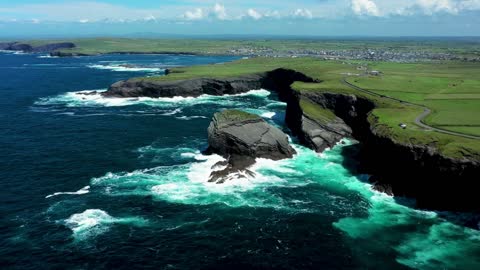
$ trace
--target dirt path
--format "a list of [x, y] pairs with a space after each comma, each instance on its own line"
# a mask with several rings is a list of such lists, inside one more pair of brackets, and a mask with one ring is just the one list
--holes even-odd
[[342, 83], [355, 90], [362, 92], [379, 97], [392, 100], [401, 103], [422, 108], [424, 110], [423, 113], [418, 116], [414, 121], [417, 125], [428, 130], [430, 130], [446, 134], [467, 138], [472, 139], [480, 140], [480, 136], [471, 135], [452, 131], [434, 127], [427, 124], [423, 121], [427, 116], [431, 114], [431, 110], [423, 105], [413, 103], [405, 101], [395, 98], [376, 93], [372, 91], [361, 88], [347, 81], [347, 78], [343, 78], [341, 81]]

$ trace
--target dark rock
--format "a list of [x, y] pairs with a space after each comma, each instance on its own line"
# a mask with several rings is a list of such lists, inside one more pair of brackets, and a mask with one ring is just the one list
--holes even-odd
[[267, 89], [274, 89], [279, 93], [281, 100], [285, 100], [291, 95], [290, 86], [294, 81], [314, 82], [315, 80], [295, 71], [286, 69], [277, 69], [273, 71], [234, 78], [218, 79], [201, 78], [185, 80], [171, 81], [144, 79], [132, 79], [124, 81], [120, 81], [110, 86], [109, 90], [101, 94], [107, 97], [153, 97], [151, 98], [182, 96], [185, 97], [197, 97], [203, 94], [215, 95], [236, 94], [248, 92], [248, 91], [262, 88]]
[[[213, 172], [209, 181], [220, 183], [223, 182], [233, 173], [241, 171], [244, 173], [247, 168], [253, 164], [256, 158], [266, 158], [276, 160], [287, 158], [291, 158], [296, 152], [289, 144], [287, 135], [275, 127], [270, 125], [257, 115], [235, 110], [226, 110], [215, 114], [211, 123], [208, 129], [209, 152], [218, 154], [228, 159], [228, 163], [225, 168]], [[224, 165], [216, 163], [214, 167]], [[247, 172], [246, 174], [252, 174]]]
[[243, 156], [255, 158], [259, 157], [277, 160], [285, 158], [291, 158], [295, 152], [289, 144], [287, 135], [277, 128], [269, 124], [259, 116], [241, 111], [233, 110], [226, 110], [215, 114], [208, 128], [208, 137], [209, 147], [212, 152], [226, 157], [233, 156]]
[[16, 43], [11, 45], [9, 50], [16, 51], [30, 52], [32, 50], [32, 46], [28, 44]]
[[377, 176], [371, 176], [369, 179], [370, 183], [371, 182], [373, 189], [379, 192], [381, 192], [391, 196], [394, 196], [394, 194], [392, 186], [384, 181]]
[[68, 49], [76, 47], [74, 43], [68, 42], [64, 42], [62, 43], [55, 43], [47, 44], [31, 48], [30, 52], [39, 53], [47, 53], [55, 51], [61, 49]]
[[11, 50], [11, 46], [17, 42], [8, 42], [6, 43], [0, 43], [0, 50]]
[[47, 44], [34, 47], [32, 45], [15, 42], [12, 42], [8, 43], [0, 43], [0, 50], [4, 50], [19, 51], [34, 53], [45, 53], [52, 52], [56, 50], [61, 49], [74, 48], [75, 44], [70, 42], [56, 43]]
[[108, 91], [103, 93], [104, 96], [109, 97], [150, 97], [154, 98], [165, 97], [183, 96], [184, 97], [197, 97], [204, 94], [214, 95], [237, 94], [246, 92], [250, 90], [261, 88], [260, 76], [254, 75], [242, 77], [222, 80], [210, 79], [195, 79], [176, 81], [133, 80], [121, 81], [114, 84], [110, 87]]

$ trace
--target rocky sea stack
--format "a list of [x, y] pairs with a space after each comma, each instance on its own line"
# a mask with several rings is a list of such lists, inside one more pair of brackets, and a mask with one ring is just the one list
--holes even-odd
[[289, 144], [287, 135], [277, 128], [269, 124], [259, 116], [238, 110], [227, 110], [215, 114], [211, 123], [208, 129], [208, 140], [209, 144], [208, 153], [215, 153], [227, 158], [227, 162], [214, 165], [222, 169], [213, 172], [210, 178], [211, 182], [223, 183], [231, 173], [240, 172], [242, 171], [247, 174], [252, 174], [246, 169], [255, 162], [255, 158], [265, 158], [274, 160], [278, 160], [292, 157], [296, 152]]

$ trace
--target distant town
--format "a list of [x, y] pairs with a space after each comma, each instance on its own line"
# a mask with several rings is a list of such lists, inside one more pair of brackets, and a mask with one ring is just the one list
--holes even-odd
[[229, 50], [229, 53], [233, 55], [255, 57], [310, 57], [317, 57], [326, 60], [365, 60], [378, 61], [401, 62], [430, 61], [455, 61], [476, 62], [480, 62], [480, 56], [461, 57], [453, 53], [436, 52], [426, 51], [402, 51], [391, 49], [385, 49], [337, 50], [316, 50], [312, 49], [280, 51], [265, 47], [241, 47]]

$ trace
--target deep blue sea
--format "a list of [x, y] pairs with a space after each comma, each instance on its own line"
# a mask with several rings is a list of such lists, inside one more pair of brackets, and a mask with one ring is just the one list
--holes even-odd
[[212, 167], [222, 157], [201, 155], [207, 144], [207, 128], [213, 113], [226, 108], [238, 108], [259, 114], [271, 123], [283, 127], [285, 105], [267, 90], [256, 89], [241, 95], [219, 97], [203, 96], [197, 98], [129, 99], [106, 99], [97, 94], [85, 96], [76, 93], [88, 91], [103, 91], [116, 81], [133, 77], [161, 75], [166, 67], [203, 64], [220, 64], [236, 58], [213, 56], [142, 55], [114, 55], [76, 58], [52, 58], [39, 55], [0, 53], [0, 269], [11, 269], [268, 269], [480, 269], [480, 234], [477, 230], [452, 223], [438, 213], [412, 209], [388, 196], [372, 191], [365, 175], [355, 175], [344, 166], [350, 161], [344, 150], [356, 147], [352, 140], [319, 154], [292, 142], [298, 153], [293, 159], [280, 161], [258, 160], [253, 169], [257, 176], [244, 179], [235, 179], [224, 184], [215, 184], [206, 182]]

